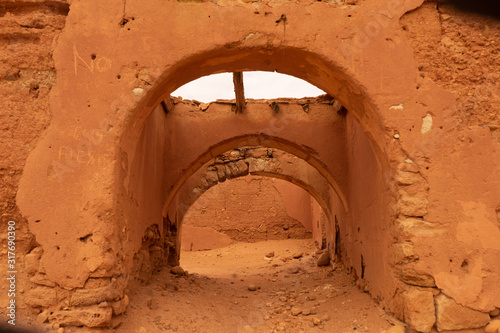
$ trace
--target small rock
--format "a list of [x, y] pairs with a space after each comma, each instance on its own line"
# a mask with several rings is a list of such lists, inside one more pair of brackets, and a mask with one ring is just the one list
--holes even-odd
[[243, 327], [240, 332], [243, 333], [254, 333], [256, 332], [254, 328], [252, 326], [248, 325], [247, 325]]
[[48, 319], [49, 313], [48, 315], [48, 311], [44, 311], [40, 313], [37, 317], [37, 322], [41, 324], [45, 323]]
[[491, 320], [489, 324], [487, 325], [485, 329], [485, 333], [495, 333], [500, 332], [500, 319], [494, 319], [496, 320]]
[[330, 317], [329, 315], [324, 315], [320, 318], [322, 322], [324, 322], [329, 321]]
[[209, 108], [210, 104], [211, 103], [201, 103], [200, 105], [200, 109], [203, 111], [205, 111]]
[[500, 308], [496, 308], [496, 309], [490, 312], [489, 313], [490, 316], [492, 317], [496, 317], [500, 315]]
[[297, 266], [296, 266], [289, 268], [288, 271], [290, 274], [298, 274], [301, 270], [301, 268]]
[[291, 310], [291, 314], [294, 316], [298, 316], [301, 312], [302, 314], [302, 310], [298, 308], [294, 307]]
[[185, 271], [184, 270], [181, 266], [175, 266], [170, 269], [170, 272], [175, 275], [183, 275]]
[[396, 325], [394, 326], [393, 326], [387, 330], [386, 330], [382, 332], [389, 333], [405, 333], [405, 327], [401, 325]]
[[287, 301], [287, 297], [283, 296], [279, 297], [279, 300], [283, 302], [286, 302]]
[[105, 308], [109, 306], [109, 303], [105, 301], [100, 303], [99, 304], [98, 306], [102, 308]]
[[321, 254], [317, 261], [317, 266], [328, 266], [330, 263], [330, 256], [328, 252], [325, 252]]
[[271, 258], [275, 256], [274, 250], [273, 252], [268, 253], [265, 255], [267, 258]]
[[307, 316], [311, 315], [311, 309], [304, 309], [306, 310], [302, 310], [302, 315]]
[[248, 286], [248, 290], [251, 291], [255, 291], [257, 290], [257, 286], [253, 284], [251, 284]]
[[292, 258], [297, 259], [301, 258], [303, 256], [303, 252], [297, 252], [293, 254], [292, 257]]
[[451, 18], [451, 16], [447, 14], [441, 14], [441, 20], [444, 21], [445, 21]]
[[64, 329], [65, 328], [61, 327], [57, 330], [57, 333], [64, 333]]
[[142, 96], [144, 92], [144, 89], [139, 87], [133, 89], [133, 94], [136, 96]]
[[313, 324], [316, 326], [320, 324], [321, 324], [321, 320], [319, 318], [315, 317], [313, 317], [312, 320]]

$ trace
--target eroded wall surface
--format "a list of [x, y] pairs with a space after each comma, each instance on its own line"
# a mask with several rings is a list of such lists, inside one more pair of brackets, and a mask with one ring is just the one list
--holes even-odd
[[[65, 24], [69, 5], [63, 1], [41, 2], [9, 2], [0, 4], [0, 96], [0, 170], [0, 243], [2, 247], [0, 257], [3, 263], [7, 264], [8, 249], [7, 244], [7, 221], [14, 221], [16, 230], [16, 262], [18, 270], [16, 297], [19, 306], [18, 311], [27, 311], [25, 292], [30, 289], [30, 280], [39, 269], [38, 259], [43, 251], [38, 245], [35, 238], [28, 228], [28, 221], [19, 210], [15, 199], [19, 184], [27, 158], [51, 122], [51, 115], [49, 93], [57, 81], [56, 66], [52, 56], [58, 38]], [[4, 314], [9, 301], [8, 294], [10, 287], [7, 283], [7, 269], [0, 271], [0, 291], [2, 295], [0, 299], [0, 313]], [[82, 136], [81, 128], [74, 126], [71, 130], [74, 136]]]

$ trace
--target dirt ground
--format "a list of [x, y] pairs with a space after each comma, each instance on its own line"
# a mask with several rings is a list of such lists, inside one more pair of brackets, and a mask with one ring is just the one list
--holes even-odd
[[334, 266], [318, 267], [317, 262], [319, 255], [311, 238], [263, 241], [255, 243], [236, 242], [226, 247], [205, 251], [181, 252], [181, 264], [186, 273], [178, 275], [166, 269], [153, 276], [147, 285], [132, 280], [127, 291], [131, 304], [123, 317], [114, 319], [115, 329], [96, 329], [71, 327], [55, 328], [49, 326], [29, 327], [36, 332], [80, 333], [85, 332], [113, 332], [136, 333], [163, 332], [234, 333], [301, 332], [333, 332], [337, 333], [368, 332], [381, 332], [401, 323], [386, 314], [379, 305], [375, 303], [369, 295], [360, 291], [343, 268]]
[[[379, 332], [390, 327], [392, 319], [387, 317], [381, 308], [366, 294], [353, 285], [345, 271], [339, 268], [332, 270], [331, 266], [319, 268], [316, 264], [316, 250], [311, 240], [290, 239], [247, 243], [238, 242], [227, 247], [208, 251], [183, 252], [181, 256], [182, 267], [188, 272], [187, 276], [178, 276], [164, 270], [154, 277], [148, 286], [139, 286], [130, 293], [130, 306], [116, 332], [278, 332]], [[251, 285], [257, 287], [256, 291], [248, 290]], [[303, 257], [296, 259], [291, 258], [301, 253]], [[273, 252], [274, 256], [270, 258], [265, 256]]]

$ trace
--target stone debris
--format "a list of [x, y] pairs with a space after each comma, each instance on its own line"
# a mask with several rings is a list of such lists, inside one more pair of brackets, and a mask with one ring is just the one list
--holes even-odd
[[25, 303], [33, 307], [42, 307], [46, 308], [56, 304], [58, 300], [56, 290], [52, 288], [41, 286], [42, 287], [37, 287], [29, 291], [28, 291]]
[[294, 316], [297, 316], [302, 313], [302, 310], [298, 308], [294, 307], [293, 307], [290, 312], [292, 312], [290, 313]]
[[273, 251], [274, 252], [270, 252], [265, 255], [267, 258], [271, 258], [275, 256], [275, 252]]
[[296, 252], [292, 254], [292, 258], [297, 259], [301, 258], [303, 256], [303, 252]]
[[496, 317], [500, 315], [500, 308], [496, 308], [496, 309], [489, 312], [489, 314], [492, 318]]
[[317, 266], [328, 266], [330, 263], [330, 256], [328, 252], [323, 252], [319, 257], [317, 261]]
[[185, 271], [184, 270], [181, 266], [175, 266], [170, 269], [170, 272], [175, 275], [184, 275]]
[[297, 274], [301, 272], [302, 270], [302, 268], [298, 266], [295, 266], [290, 268], [286, 271], [290, 274]]
[[255, 284], [251, 284], [248, 286], [248, 290], [251, 291], [255, 291], [257, 290], [257, 286]]

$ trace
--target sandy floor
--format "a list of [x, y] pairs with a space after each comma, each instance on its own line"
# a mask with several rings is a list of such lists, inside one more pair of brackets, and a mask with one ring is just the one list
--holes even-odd
[[[253, 243], [238, 243], [216, 250], [197, 252], [183, 252], [181, 264], [189, 276], [177, 276], [165, 271], [154, 276], [150, 284], [136, 288], [130, 292], [131, 305], [120, 326], [116, 328], [117, 332], [287, 332], [378, 332], [391, 327], [390, 320], [368, 294], [360, 292], [351, 282], [346, 273], [340, 269], [332, 271], [331, 267], [317, 267], [314, 246], [310, 240], [284, 240]], [[291, 257], [303, 252], [302, 258], [297, 259]], [[256, 287], [257, 291], [248, 291], [251, 284]], [[274, 252], [274, 258], [265, 257], [269, 252]]]

